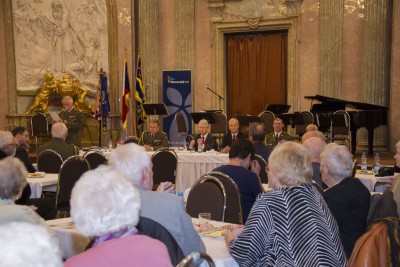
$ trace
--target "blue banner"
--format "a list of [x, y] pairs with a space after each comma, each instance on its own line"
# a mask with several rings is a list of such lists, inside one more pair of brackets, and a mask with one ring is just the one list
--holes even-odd
[[171, 146], [179, 146], [179, 141], [177, 125], [175, 121], [175, 115], [179, 110], [184, 115], [189, 135], [192, 131], [192, 126], [190, 114], [192, 111], [191, 82], [191, 70], [175, 70], [173, 71], [163, 71], [163, 102], [166, 106], [169, 113], [169, 115], [163, 118], [163, 131], [167, 133], [170, 141]]

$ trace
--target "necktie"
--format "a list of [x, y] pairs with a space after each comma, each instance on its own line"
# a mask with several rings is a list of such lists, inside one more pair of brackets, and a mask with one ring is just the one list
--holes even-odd
[[202, 137], [202, 143], [204, 146], [205, 143], [205, 139], [203, 135]]
[[234, 134], [232, 140], [237, 140], [236, 135], [237, 134]]

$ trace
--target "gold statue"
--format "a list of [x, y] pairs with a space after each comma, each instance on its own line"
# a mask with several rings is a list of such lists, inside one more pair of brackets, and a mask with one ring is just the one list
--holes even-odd
[[75, 94], [76, 98], [74, 102], [75, 104], [75, 108], [80, 111], [83, 112], [87, 112], [91, 113], [92, 111], [92, 106], [88, 103], [86, 99], [87, 91], [85, 88], [80, 85], [79, 81], [75, 78], [72, 81], [73, 86], [75, 89]]
[[45, 81], [42, 86], [39, 92], [36, 96], [33, 103], [27, 112], [25, 113], [26, 115], [39, 112], [47, 113], [48, 105], [48, 101], [49, 97], [53, 94], [59, 94], [63, 98], [68, 95], [74, 99], [76, 109], [82, 112], [92, 113], [92, 106], [87, 102], [86, 97], [87, 93], [87, 89], [82, 86], [81, 85], [78, 79], [74, 78], [71, 81], [71, 76], [67, 73], [63, 75], [62, 80], [54, 78], [53, 73], [44, 73], [44, 79]]
[[56, 80], [53, 75], [52, 73], [45, 73], [44, 75], [44, 79], [45, 81], [42, 86], [39, 92], [36, 96], [33, 103], [29, 109], [25, 114], [27, 115], [32, 113], [43, 112], [47, 112], [48, 104], [48, 99], [51, 94], [57, 92], [57, 87]]
[[75, 91], [72, 84], [70, 75], [66, 73], [66, 74], [63, 75], [63, 79], [61, 80], [57, 86], [58, 92], [61, 96], [61, 98], [64, 98], [66, 96], [68, 96], [73, 97], [73, 96], [75, 93]]

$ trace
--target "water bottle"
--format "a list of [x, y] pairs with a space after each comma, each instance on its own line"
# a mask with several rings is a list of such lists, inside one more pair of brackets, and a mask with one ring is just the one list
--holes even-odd
[[366, 152], [363, 152], [361, 158], [361, 170], [367, 171], [365, 170], [367, 170], [367, 157]]
[[380, 158], [379, 153], [376, 153], [374, 160], [374, 164], [373, 169], [376, 175], [377, 174], [379, 173], [380, 165]]
[[108, 148], [109, 152], [111, 152], [113, 147], [112, 140], [110, 139], [108, 144]]
[[202, 139], [199, 138], [197, 141], [198, 145], [198, 152], [202, 152], [203, 150], [203, 145], [204, 147]]

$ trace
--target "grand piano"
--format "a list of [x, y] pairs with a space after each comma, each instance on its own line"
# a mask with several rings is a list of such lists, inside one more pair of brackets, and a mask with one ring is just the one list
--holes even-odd
[[313, 114], [320, 113], [332, 113], [338, 110], [345, 110], [346, 106], [347, 107], [360, 110], [354, 111], [347, 111], [350, 116], [350, 125], [351, 135], [352, 153], [355, 154], [356, 150], [356, 133], [359, 128], [366, 127], [368, 131], [368, 154], [373, 156], [373, 151], [374, 129], [381, 125], [387, 125], [387, 112], [388, 108], [383, 106], [376, 105], [360, 102], [355, 102], [338, 99], [319, 95], [313, 96], [305, 96], [305, 99], [318, 100], [321, 104], [312, 104], [311, 111]]

